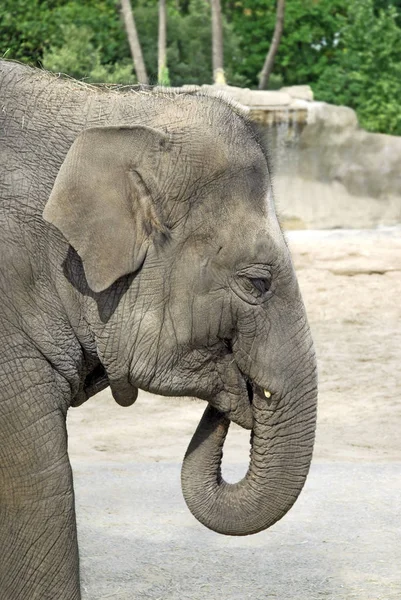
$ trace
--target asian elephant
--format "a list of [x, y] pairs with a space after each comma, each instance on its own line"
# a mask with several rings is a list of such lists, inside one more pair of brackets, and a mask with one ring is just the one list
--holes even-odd
[[[317, 392], [315, 357], [311, 337], [290, 254], [276, 218], [266, 145], [243, 108], [211, 92], [138, 87], [120, 89], [91, 86], [8, 61], [0, 62], [0, 259], [0, 587], [2, 600], [76, 600], [80, 598], [78, 557], [72, 478], [67, 451], [66, 414], [69, 407], [78, 405], [109, 384], [115, 400], [126, 407], [136, 401], [138, 388], [166, 396], [195, 396], [209, 403], [185, 457], [182, 472], [182, 489], [189, 509], [206, 527], [227, 535], [247, 535], [270, 527], [290, 509], [304, 484], [311, 458], [314, 436]], [[242, 481], [230, 485], [223, 481], [220, 469], [223, 443], [231, 420], [252, 431], [250, 469]]]

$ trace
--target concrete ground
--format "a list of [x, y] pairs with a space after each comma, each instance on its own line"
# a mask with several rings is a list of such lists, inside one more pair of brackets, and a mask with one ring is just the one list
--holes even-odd
[[[82, 573], [83, 600], [132, 600], [136, 599], [167, 600], [321, 600], [401, 600], [401, 229], [368, 232], [292, 232], [288, 235], [317, 349], [320, 378], [320, 398], [315, 457], [304, 491], [290, 512], [269, 530], [243, 539], [221, 536], [204, 528], [189, 514], [181, 494], [179, 477], [182, 457], [205, 404], [191, 399], [162, 398], [142, 393], [134, 406], [125, 410], [115, 404], [106, 390], [81, 407], [71, 410], [68, 418], [70, 454], [74, 471]], [[223, 470], [229, 482], [243, 476], [247, 466], [248, 433], [233, 425], [229, 434]]]

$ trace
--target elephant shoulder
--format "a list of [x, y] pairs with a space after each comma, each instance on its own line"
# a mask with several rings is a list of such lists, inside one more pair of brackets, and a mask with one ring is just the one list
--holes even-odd
[[6, 211], [3, 206], [0, 212], [0, 228], [2, 233], [0, 237], [0, 288], [3, 294], [13, 297], [14, 293], [18, 295], [22, 291], [30, 288], [35, 278], [35, 271], [38, 267], [35, 233], [31, 228], [19, 220], [17, 215], [12, 213], [12, 211]]

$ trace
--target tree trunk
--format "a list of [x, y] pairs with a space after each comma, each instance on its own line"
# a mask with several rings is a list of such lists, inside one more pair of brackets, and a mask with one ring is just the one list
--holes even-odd
[[276, 21], [275, 28], [271, 44], [264, 63], [262, 71], [260, 75], [259, 88], [261, 90], [266, 88], [272, 71], [275, 58], [280, 42], [283, 30], [285, 7], [285, 0], [278, 0], [277, 4]]
[[139, 83], [148, 84], [148, 78], [138, 35], [132, 11], [130, 0], [121, 0], [121, 10], [123, 17], [127, 34], [128, 40], [136, 74]]
[[166, 59], [166, 33], [167, 23], [166, 0], [159, 0], [159, 22], [158, 45], [158, 81], [159, 85], [168, 85], [168, 81]]
[[222, 18], [220, 0], [211, 0], [212, 22], [212, 44], [213, 66], [213, 79], [215, 84], [226, 84], [224, 72], [223, 51], [223, 41]]

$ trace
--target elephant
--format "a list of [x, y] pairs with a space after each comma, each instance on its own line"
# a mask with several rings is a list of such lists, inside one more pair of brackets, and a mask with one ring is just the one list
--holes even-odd
[[[76, 600], [80, 599], [79, 566], [72, 474], [67, 451], [66, 413], [109, 385], [116, 403], [128, 407], [135, 402], [139, 389], [165, 396], [193, 396], [205, 401], [205, 411], [184, 458], [181, 479], [184, 498], [192, 514], [207, 527], [225, 535], [250, 535], [270, 527], [290, 509], [303, 487], [311, 463], [317, 406], [317, 369], [312, 339], [292, 260], [275, 211], [268, 145], [243, 106], [209, 90], [90, 85], [11, 61], [0, 61], [0, 175], [1, 221], [0, 314], [1, 332], [0, 357], [0, 584], [2, 600]], [[251, 455], [247, 475], [240, 481], [229, 485], [221, 476], [222, 447], [231, 421], [251, 431]]]

